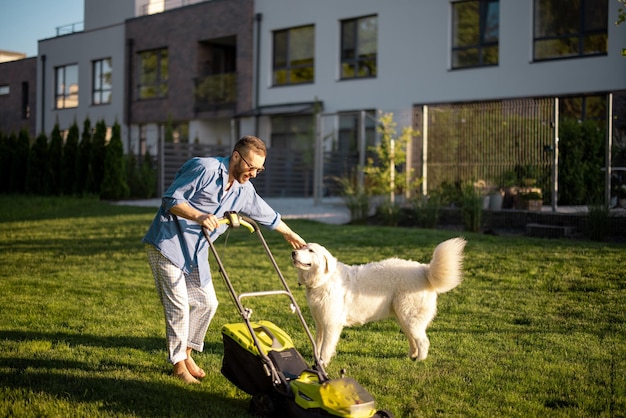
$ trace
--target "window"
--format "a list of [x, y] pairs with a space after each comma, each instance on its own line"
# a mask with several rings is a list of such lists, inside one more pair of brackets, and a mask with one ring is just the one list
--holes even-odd
[[273, 149], [279, 149], [284, 151], [289, 150], [302, 152], [311, 149], [312, 145], [310, 132], [314, 129], [312, 116], [310, 115], [294, 115], [276, 116], [271, 118], [271, 125], [272, 129], [271, 140], [271, 145]]
[[559, 99], [559, 116], [564, 119], [567, 118], [580, 121], [591, 120], [596, 121], [602, 128], [606, 122], [607, 106], [607, 99], [606, 95], [587, 95], [589, 96], [565, 97]]
[[74, 108], [78, 106], [78, 94], [79, 90], [78, 77], [78, 65], [74, 64], [55, 68], [55, 108], [57, 109]]
[[541, 60], [557, 58], [577, 57], [606, 54], [608, 39], [608, 0], [534, 0], [534, 60]]
[[[347, 112], [339, 114], [339, 126], [337, 146], [337, 152], [341, 154], [346, 153], [358, 153], [360, 150], [358, 138], [361, 132], [361, 124], [364, 123], [366, 142], [366, 150], [375, 145], [376, 131], [376, 115], [374, 110], [368, 110], [364, 112], [365, 120], [361, 121], [361, 112]], [[354, 165], [358, 164], [357, 160]]]
[[140, 52], [139, 57], [140, 61], [139, 66], [139, 99], [148, 99], [166, 97], [168, 88], [167, 84], [168, 76], [168, 49], [159, 49], [148, 51]]
[[112, 62], [110, 58], [93, 61], [92, 74], [92, 105], [108, 104], [111, 103], [112, 85]]
[[305, 83], [309, 83], [314, 81], [314, 49], [315, 45], [314, 38], [314, 26], [305, 26], [286, 30], [275, 31], [273, 35], [273, 85], [283, 85]]
[[368, 77], [376, 77], [377, 73], [377, 16], [371, 16], [356, 19], [341, 21], [341, 78], [346, 79]]
[[9, 95], [10, 93], [10, 86], [8, 85], [0, 85], [0, 96], [3, 95]]
[[452, 68], [461, 68], [492, 65], [497, 65], [499, 57], [499, 0], [471, 0], [452, 3], [453, 28], [452, 43], [452, 58], [451, 62]]

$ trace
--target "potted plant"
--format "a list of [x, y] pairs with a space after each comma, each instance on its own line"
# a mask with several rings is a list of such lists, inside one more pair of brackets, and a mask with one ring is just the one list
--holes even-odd
[[538, 189], [527, 189], [518, 193], [518, 209], [536, 211], [540, 211], [543, 205], [543, 200], [541, 191]]

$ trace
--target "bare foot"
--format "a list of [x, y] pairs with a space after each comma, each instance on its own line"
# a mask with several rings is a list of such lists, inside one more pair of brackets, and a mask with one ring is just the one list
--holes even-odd
[[196, 384], [201, 383], [188, 371], [185, 361], [180, 361], [174, 365], [172, 375], [180, 379], [184, 382], [188, 384]]
[[206, 375], [205, 371], [197, 365], [191, 356], [188, 356], [186, 360], [185, 359], [185, 364], [188, 371], [191, 375], [192, 376], [196, 378], [204, 378]]
[[173, 376], [174, 376], [182, 380], [184, 383], [189, 384], [199, 384], [200, 382], [186, 370], [185, 370], [180, 373], [173, 372]]

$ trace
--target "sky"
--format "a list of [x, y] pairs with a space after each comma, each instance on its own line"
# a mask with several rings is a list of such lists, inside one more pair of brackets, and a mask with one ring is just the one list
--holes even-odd
[[37, 56], [38, 40], [55, 37], [57, 27], [84, 21], [84, 0], [0, 0], [0, 50], [25, 53], [30, 57]]

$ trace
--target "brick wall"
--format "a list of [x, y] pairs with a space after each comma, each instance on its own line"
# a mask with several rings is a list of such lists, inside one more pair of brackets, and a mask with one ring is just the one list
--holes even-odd
[[[230, 37], [236, 39], [237, 55], [236, 64], [238, 92], [237, 97], [237, 108], [231, 113], [248, 111], [252, 108], [253, 52], [253, 0], [213, 0], [171, 10], [158, 14], [127, 20], [126, 33], [127, 40], [132, 40], [132, 72], [130, 85], [132, 89], [131, 112], [131, 123], [165, 122], [169, 117], [173, 120], [188, 120], [194, 118], [194, 79], [200, 76], [200, 65], [202, 50], [200, 43]], [[139, 63], [137, 52], [168, 47], [168, 93], [166, 98], [145, 100], [137, 100], [137, 68]]]
[[[9, 95], [0, 95], [0, 130], [6, 134], [17, 133], [24, 127], [28, 129], [31, 137], [34, 137], [36, 132], [36, 115], [37, 107], [36, 103], [37, 83], [37, 57], [34, 57], [10, 62], [0, 63], [0, 86], [9, 86]], [[25, 83], [28, 87], [28, 101], [30, 108], [29, 116], [25, 118], [23, 114], [23, 86]]]

